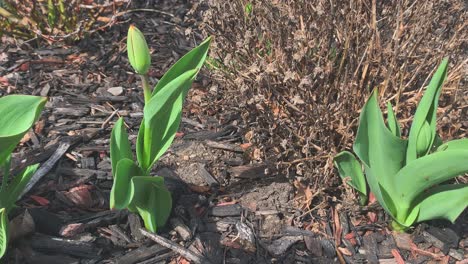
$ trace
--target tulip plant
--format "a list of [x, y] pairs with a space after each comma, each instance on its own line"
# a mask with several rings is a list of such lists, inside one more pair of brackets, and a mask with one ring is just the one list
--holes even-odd
[[[441, 89], [447, 73], [448, 60], [444, 59], [434, 75], [422, 99], [417, 108], [407, 139], [401, 138], [399, 125], [391, 105], [388, 103], [387, 126], [385, 123], [377, 99], [377, 91], [374, 91], [364, 106], [360, 115], [360, 121], [356, 138], [353, 149], [361, 162], [360, 164], [352, 153], [345, 151], [340, 153], [335, 157], [334, 162], [342, 178], [349, 178], [348, 184], [357, 190], [361, 197], [361, 203], [365, 203], [367, 195], [366, 179], [370, 190], [387, 213], [393, 218], [392, 227], [396, 230], [405, 231], [414, 223], [434, 219], [447, 219], [453, 223], [468, 205], [468, 184], [448, 184], [443, 182], [468, 172], [468, 139], [462, 139], [450, 141], [443, 144], [436, 132], [436, 115]], [[362, 171], [361, 164], [364, 168], [365, 178]]]
[[127, 38], [127, 49], [129, 61], [134, 70], [141, 77], [145, 102], [143, 119], [140, 126], [136, 143], [136, 162], [133, 155], [123, 119], [119, 119], [112, 130], [110, 146], [110, 152], [114, 181], [110, 196], [110, 207], [118, 209], [127, 209], [140, 215], [144, 221], [146, 229], [152, 232], [156, 232], [157, 227], [164, 225], [170, 214], [172, 206], [172, 200], [171, 195], [164, 183], [164, 178], [159, 176], [151, 176], [151, 169], [172, 143], [181, 120], [183, 102], [196, 76], [203, 65], [206, 58], [211, 39], [209, 38], [185, 55], [170, 68], [159, 81], [153, 90], [149, 86], [148, 73], [151, 62], [151, 58], [147, 44], [143, 35], [136, 27], [130, 26]]
[[5, 254], [8, 242], [8, 214], [13, 207], [16, 201], [37, 168], [38, 164], [32, 165], [27, 167], [17, 175], [9, 182], [11, 161], [10, 157], [13, 151], [22, 138], [37, 120], [45, 104], [47, 99], [43, 97], [24, 95], [11, 95], [0, 98], [0, 168], [3, 173], [2, 183], [0, 189], [0, 258]]

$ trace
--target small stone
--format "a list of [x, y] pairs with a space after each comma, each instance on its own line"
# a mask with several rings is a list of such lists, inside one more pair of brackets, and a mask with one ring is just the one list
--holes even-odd
[[389, 259], [393, 258], [392, 252], [391, 252], [396, 246], [394, 241], [392, 237], [390, 235], [388, 238], [383, 241], [378, 246], [378, 255], [379, 259]]
[[376, 238], [376, 233], [372, 233], [372, 234], [364, 236], [363, 239], [364, 248], [366, 251], [366, 256], [368, 263], [378, 263], [378, 256], [377, 258], [378, 248]]
[[406, 233], [393, 232], [392, 234], [398, 248], [406, 250], [411, 250], [411, 246], [412, 240], [410, 235]]
[[320, 241], [320, 243], [322, 247], [323, 251], [327, 257], [332, 258], [333, 258], [337, 255], [336, 254], [335, 248], [333, 244], [330, 240], [324, 239]]
[[108, 92], [113, 95], [116, 96], [118, 96], [122, 94], [123, 92], [123, 87], [119, 86], [117, 87], [112, 87], [107, 89], [107, 93]]
[[398, 263], [394, 258], [392, 259], [379, 259], [378, 263], [381, 264], [398, 264]]
[[276, 240], [266, 248], [269, 252], [269, 253], [275, 256], [280, 256], [284, 254], [292, 245], [299, 241], [303, 240], [303, 236], [285, 236]]
[[323, 255], [322, 248], [320, 241], [320, 240], [311, 236], [304, 236], [304, 241], [307, 248], [312, 254], [312, 256], [315, 256], [320, 257]]
[[187, 241], [191, 239], [192, 239], [192, 234], [190, 230], [183, 222], [180, 218], [171, 218], [170, 221], [171, 224], [174, 229], [177, 233], [181, 237], [183, 241]]
[[446, 256], [448, 253], [450, 248], [456, 248], [460, 239], [458, 235], [451, 229], [447, 228], [443, 228], [443, 229], [431, 226], [427, 230], [422, 232], [422, 234], [426, 241], [433, 244], [436, 247], [440, 249]]
[[448, 255], [449, 255], [455, 259], [460, 261], [464, 259], [463, 250], [460, 250], [450, 249]]

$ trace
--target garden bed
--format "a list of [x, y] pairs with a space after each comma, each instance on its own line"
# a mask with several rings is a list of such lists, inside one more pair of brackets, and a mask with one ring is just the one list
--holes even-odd
[[[12, 215], [11, 242], [5, 263], [396, 263], [463, 263], [468, 256], [468, 230], [466, 209], [455, 224], [433, 221], [418, 225], [407, 234], [393, 233], [389, 228], [389, 218], [376, 203], [360, 207], [352, 190], [342, 184], [332, 164], [333, 155], [351, 146], [355, 135], [359, 111], [373, 86], [381, 87], [382, 98], [397, 101], [404, 130], [408, 130], [410, 118], [432, 71], [443, 56], [450, 56], [451, 63], [439, 110], [439, 132], [443, 139], [465, 138], [468, 125], [468, 92], [466, 74], [466, 12], [461, 1], [400, 4], [343, 3], [332, 5], [327, 1], [283, 3], [274, 1], [254, 2], [249, 12], [242, 1], [148, 1], [127, 7], [140, 11], [119, 13], [111, 25], [71, 45], [60, 42], [26, 42], [6, 38], [0, 47], [0, 94], [28, 94], [46, 96], [50, 98], [39, 121], [23, 140], [13, 157], [13, 171], [38, 162], [43, 172], [39, 181], [22, 197]], [[153, 172], [165, 177], [174, 199], [173, 213], [167, 225], [152, 239], [140, 231], [142, 223], [138, 216], [125, 211], [109, 211], [109, 197], [112, 184], [109, 144], [110, 131], [120, 115], [129, 128], [130, 140], [134, 142], [143, 114], [143, 96], [138, 79], [129, 65], [125, 51], [125, 40], [129, 23], [135, 23], [144, 33], [153, 52], [150, 80], [154, 84], [173, 63], [208, 35], [215, 36], [208, 62], [191, 89], [184, 107], [184, 117], [175, 141]], [[456, 178], [461, 183], [467, 183], [467, 176]]]

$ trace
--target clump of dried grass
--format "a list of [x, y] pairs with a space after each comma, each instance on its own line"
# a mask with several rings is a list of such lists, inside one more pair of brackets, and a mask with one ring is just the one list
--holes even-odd
[[[257, 149], [252, 158], [277, 162], [285, 172], [306, 176], [314, 183], [323, 187], [333, 182], [332, 157], [340, 150], [351, 147], [354, 136], [360, 109], [371, 89], [378, 87], [383, 100], [391, 100], [397, 107], [404, 127], [408, 127], [411, 115], [433, 70], [444, 56], [450, 56], [451, 64], [448, 80], [444, 88], [442, 106], [440, 115], [441, 123], [440, 132], [444, 138], [466, 137], [468, 90], [466, 86], [467, 33], [466, 28], [467, 14], [462, 0], [446, 1], [351, 1], [299, 0], [281, 1], [273, 0], [248, 2], [239, 0], [232, 1], [204, 0], [194, 8], [204, 19], [200, 27], [205, 35], [216, 35], [210, 56], [216, 86], [219, 91], [218, 106], [237, 110], [245, 122], [245, 140], [252, 142]], [[252, 3], [252, 12], [246, 12], [245, 5]]]

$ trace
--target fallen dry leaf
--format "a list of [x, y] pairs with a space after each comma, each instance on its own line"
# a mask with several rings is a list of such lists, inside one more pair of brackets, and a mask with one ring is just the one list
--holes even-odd
[[50, 202], [49, 200], [43, 197], [34, 195], [30, 195], [30, 198], [40, 205], [43, 206], [47, 206]]
[[91, 208], [93, 205], [93, 200], [90, 191], [90, 189], [94, 187], [88, 185], [82, 185], [75, 187], [67, 191], [62, 192], [69, 200], [78, 206], [84, 208]]

